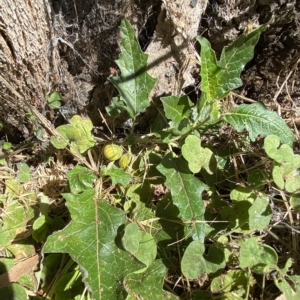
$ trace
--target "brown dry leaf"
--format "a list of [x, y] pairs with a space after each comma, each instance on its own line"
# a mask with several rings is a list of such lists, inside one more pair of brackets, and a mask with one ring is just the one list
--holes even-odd
[[0, 276], [0, 288], [1, 288], [10, 284], [18, 281], [21, 276], [29, 272], [37, 266], [39, 261], [39, 255], [35, 255], [27, 259], [23, 260], [18, 263], [7, 272], [1, 275]]

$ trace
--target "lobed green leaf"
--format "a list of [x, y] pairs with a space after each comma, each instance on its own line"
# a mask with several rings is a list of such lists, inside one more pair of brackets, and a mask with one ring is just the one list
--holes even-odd
[[130, 182], [132, 178], [131, 175], [124, 171], [126, 170], [117, 167], [113, 165], [109, 168], [105, 167], [107, 166], [102, 166], [101, 171], [105, 173], [103, 174], [110, 176], [112, 181], [112, 183], [113, 185], [120, 184], [124, 186], [128, 185]]
[[182, 154], [184, 158], [188, 161], [189, 169], [190, 169], [192, 173], [198, 173], [203, 167], [208, 173], [209, 174], [213, 174], [213, 170], [217, 169], [216, 168], [216, 161], [212, 151], [210, 149], [201, 147], [201, 141], [199, 137], [193, 135], [189, 135], [185, 140], [185, 142], [183, 146], [182, 147]]
[[84, 281], [91, 291], [92, 298], [97, 300], [104, 299], [126, 299], [126, 294], [123, 285], [124, 278], [129, 274], [142, 268], [142, 264], [132, 258], [131, 254], [123, 249], [121, 245], [121, 234], [120, 229], [125, 223], [125, 212], [97, 199], [94, 190], [90, 189], [78, 195], [68, 194], [63, 194], [66, 200], [72, 219], [70, 223], [62, 230], [50, 236], [46, 242], [42, 253], [69, 253], [72, 259], [79, 265], [82, 272]]
[[[205, 208], [202, 199], [202, 193], [207, 187], [206, 185], [191, 174], [187, 165], [187, 162], [181, 159], [172, 157], [172, 153], [168, 153], [157, 167], [158, 171], [162, 173], [166, 178], [166, 186], [170, 189], [173, 201], [174, 204], [178, 207], [182, 221], [190, 221], [190, 232], [194, 240], [199, 240], [203, 242], [205, 234], [204, 215]], [[193, 219], [196, 223], [193, 224]], [[196, 222], [200, 221], [200, 223]]]
[[47, 98], [47, 102], [50, 108], [52, 109], [56, 109], [60, 107], [61, 105], [62, 96], [61, 95], [59, 92], [56, 91], [54, 92], [48, 97]]
[[240, 77], [241, 72], [247, 63], [253, 58], [254, 52], [254, 48], [258, 41], [261, 33], [265, 30], [268, 24], [264, 24], [247, 35], [242, 35], [229, 46], [223, 48], [220, 61], [217, 61], [215, 53], [212, 49], [209, 41], [205, 38], [200, 36], [197, 39], [201, 46], [201, 71], [202, 85], [201, 90], [206, 94], [206, 101], [210, 102], [224, 98], [229, 92], [241, 86], [242, 84]]
[[126, 276], [125, 281], [125, 285], [126, 289], [130, 296], [126, 300], [133, 299], [131, 300], [137, 299], [136, 297], [138, 294], [140, 299], [149, 300], [157, 299], [176, 300], [180, 300], [175, 295], [163, 289], [164, 280], [166, 275], [167, 269], [163, 260], [159, 259], [153, 262], [143, 273], [132, 273]]
[[129, 22], [125, 18], [120, 24], [122, 39], [120, 47], [121, 49], [121, 56], [116, 62], [120, 69], [122, 75], [108, 78], [113, 83], [120, 93], [120, 99], [114, 101], [114, 108], [109, 109], [115, 113], [119, 110], [125, 109], [119, 103], [121, 100], [125, 105], [127, 110], [131, 118], [135, 119], [136, 116], [143, 110], [150, 105], [149, 94], [157, 80], [153, 78], [146, 72], [147, 64], [147, 59], [148, 55], [143, 53], [135, 36], [135, 32]]
[[63, 125], [59, 126], [56, 130], [62, 137], [51, 137], [51, 142], [55, 148], [59, 149], [63, 149], [67, 147], [68, 143], [70, 144], [70, 150], [73, 154], [77, 152], [82, 153], [91, 148], [95, 145], [95, 141], [93, 136], [91, 132], [93, 125], [89, 118], [82, 117], [75, 115], [69, 120], [70, 124]]
[[91, 171], [84, 167], [77, 165], [69, 172], [68, 171], [67, 177], [68, 179], [71, 192], [74, 194], [80, 193], [92, 188], [94, 180], [97, 178]]
[[281, 143], [287, 144], [292, 147], [294, 138], [294, 134], [282, 118], [280, 118], [278, 114], [267, 109], [265, 107], [262, 103], [258, 102], [253, 104], [243, 104], [238, 106], [231, 112], [226, 113], [223, 115], [225, 120], [235, 128], [239, 133], [245, 129], [249, 132], [249, 136], [252, 141], [254, 141], [258, 135], [269, 135], [273, 134], [277, 135], [280, 139]]
[[165, 115], [167, 119], [171, 120], [169, 123], [170, 128], [179, 132], [185, 133], [186, 131], [190, 129], [189, 123], [189, 119], [192, 106], [192, 102], [190, 100], [188, 96], [185, 95], [181, 97], [174, 96], [164, 97], [160, 98], [162, 102], [164, 107]]
[[141, 231], [136, 223], [131, 223], [126, 226], [124, 235], [122, 239], [122, 243], [125, 249], [128, 251], [141, 262], [145, 264], [147, 268], [153, 262], [156, 257], [157, 251], [156, 244], [153, 238], [149, 233]]
[[241, 246], [239, 260], [241, 268], [251, 268], [253, 272], [263, 275], [264, 269], [267, 265], [276, 265], [278, 261], [278, 257], [276, 251], [268, 245], [260, 244], [257, 238], [253, 237], [249, 239]]

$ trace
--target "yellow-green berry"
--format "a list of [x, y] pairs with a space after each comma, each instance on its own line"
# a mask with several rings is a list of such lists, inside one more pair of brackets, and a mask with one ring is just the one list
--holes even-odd
[[105, 145], [103, 149], [103, 153], [106, 159], [110, 160], [111, 161], [115, 161], [119, 159], [122, 155], [123, 152], [122, 147], [115, 144], [110, 143], [110, 144]]
[[127, 168], [130, 163], [131, 159], [131, 156], [128, 154], [126, 154], [122, 156], [119, 161], [119, 166], [124, 169]]

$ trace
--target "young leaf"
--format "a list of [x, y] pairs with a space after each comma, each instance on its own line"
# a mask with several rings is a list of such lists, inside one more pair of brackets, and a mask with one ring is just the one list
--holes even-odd
[[293, 150], [290, 146], [286, 144], [280, 145], [280, 140], [278, 136], [270, 135], [265, 138], [264, 145], [265, 150], [267, 154], [270, 158], [274, 159], [274, 165], [272, 173], [273, 180], [280, 189], [286, 189], [286, 191], [293, 193], [300, 189], [300, 176], [299, 172], [300, 166], [300, 155], [294, 154]]
[[201, 274], [206, 273], [206, 265], [205, 260], [203, 256], [205, 249], [205, 248], [202, 242], [198, 240], [191, 242], [185, 251], [181, 261], [181, 270], [184, 276], [188, 279], [194, 279], [198, 278]]
[[170, 189], [173, 201], [173, 202], [178, 208], [180, 212], [180, 218], [184, 221], [195, 221], [195, 225], [191, 222], [190, 227], [190, 231], [194, 240], [204, 241], [205, 231], [205, 227], [204, 223], [197, 223], [197, 221], [204, 221], [204, 212], [205, 210], [201, 195], [202, 193], [207, 187], [204, 183], [199, 180], [190, 173], [186, 161], [178, 158], [173, 158], [171, 153], [168, 153], [157, 167], [158, 171], [162, 173], [166, 178], [166, 186]]
[[124, 226], [125, 222], [125, 212], [112, 206], [105, 202], [95, 199], [95, 190], [89, 189], [78, 195], [68, 194], [63, 194], [72, 218], [71, 222], [62, 230], [50, 236], [46, 242], [42, 252], [47, 253], [69, 253], [73, 260], [78, 263], [83, 273], [83, 280], [91, 291], [92, 298], [97, 300], [104, 299], [126, 299], [126, 294], [123, 285], [123, 280], [125, 276], [133, 272], [141, 269], [143, 265], [134, 259], [130, 253], [124, 250], [120, 246], [121, 235], [120, 226]]
[[[130, 117], [134, 119], [141, 111], [150, 105], [149, 94], [153, 87], [157, 79], [152, 78], [146, 71], [148, 55], [143, 53], [140, 48], [133, 29], [129, 22], [125, 18], [120, 24], [122, 39], [120, 47], [121, 49], [121, 56], [116, 62], [120, 69], [122, 75], [115, 77], [110, 77], [109, 80], [113, 83], [120, 93], [120, 100], [124, 102]], [[116, 109], [122, 109], [123, 106], [117, 105]]]
[[12, 144], [9, 142], [4, 142], [2, 147], [3, 149], [3, 150], [7, 151], [11, 149], [12, 148]]
[[300, 194], [298, 193], [293, 194], [290, 198], [290, 203], [291, 207], [295, 210], [295, 212], [299, 213], [300, 211]]
[[48, 104], [51, 109], [56, 109], [60, 107], [61, 106], [61, 102], [60, 102], [62, 99], [62, 97], [60, 93], [56, 91], [57, 92], [53, 92], [48, 98], [47, 96], [47, 102]]
[[20, 183], [24, 183], [24, 182], [28, 181], [31, 175], [30, 174], [30, 170], [29, 166], [25, 163], [21, 163], [23, 162], [17, 164], [18, 171], [17, 178]]
[[268, 156], [273, 159], [277, 162], [279, 163], [288, 162], [292, 162], [294, 157], [294, 153], [292, 148], [288, 145], [284, 144], [280, 146], [280, 138], [276, 135], [269, 135], [265, 138], [264, 143], [264, 148]]
[[132, 178], [131, 175], [126, 172], [121, 168], [119, 168], [113, 165], [111, 168], [107, 168], [106, 166], [102, 166], [101, 168], [101, 172], [102, 172], [106, 175], [110, 176], [112, 181], [112, 185], [120, 184], [124, 186], [128, 185], [130, 182]]
[[235, 295], [241, 296], [237, 298], [233, 298], [233, 295], [229, 294], [231, 295], [227, 298], [223, 298], [226, 299], [245, 299], [245, 298], [249, 284], [251, 286], [255, 283], [254, 279], [251, 274], [242, 270], [230, 270], [226, 275], [222, 274], [222, 275], [218, 277], [213, 279], [210, 288], [213, 293], [221, 293], [233, 291]]
[[267, 197], [257, 197], [253, 204], [249, 209], [249, 225], [250, 229], [259, 230], [264, 230], [268, 225], [272, 217], [272, 210], [268, 201]]
[[213, 174], [213, 171], [216, 167], [216, 162], [213, 153], [210, 149], [201, 147], [201, 141], [199, 137], [193, 135], [189, 135], [185, 140], [185, 142], [183, 146], [182, 147], [182, 154], [184, 158], [188, 161], [189, 169], [190, 169], [192, 173], [196, 173], [200, 172], [201, 168], [204, 168], [209, 174]]
[[192, 107], [192, 103], [189, 98], [189, 97], [185, 95], [181, 97], [172, 96], [160, 98], [163, 104], [166, 117], [171, 121], [169, 122], [170, 128], [174, 128], [180, 132], [184, 130], [185, 128], [189, 129], [189, 122], [190, 112]]
[[224, 47], [221, 56], [219, 63], [216, 59], [215, 53], [211, 48], [210, 42], [203, 37], [197, 38], [201, 46], [201, 71], [202, 85], [201, 90], [206, 93], [206, 101], [210, 102], [211, 101], [218, 100], [224, 97], [232, 90], [241, 86], [242, 82], [240, 78], [240, 74], [247, 62], [248, 62], [253, 58], [254, 52], [254, 48], [259, 39], [260, 35], [266, 28], [268, 24], [264, 24], [247, 35], [242, 35], [234, 42], [229, 46]]
[[230, 91], [226, 91], [222, 89], [222, 83], [218, 84], [219, 79], [225, 71], [218, 66], [216, 56], [214, 50], [212, 50], [210, 42], [206, 38], [199, 36], [197, 39], [201, 46], [201, 54], [200, 52], [201, 60], [201, 69], [200, 76], [201, 74], [202, 84], [201, 89], [205, 94], [205, 98], [206, 102], [209, 102], [220, 99], [226, 95]]
[[62, 125], [56, 128], [58, 132], [63, 138], [51, 137], [51, 144], [58, 149], [63, 149], [67, 146], [69, 141], [71, 146], [70, 151], [74, 153], [78, 152], [82, 153], [91, 148], [95, 145], [95, 141], [93, 136], [91, 132], [93, 125], [89, 118], [83, 118], [75, 114], [70, 120], [70, 124]]
[[131, 223], [126, 226], [124, 235], [122, 239], [122, 243], [125, 249], [129, 252], [148, 267], [154, 260], [156, 256], [157, 252], [156, 244], [153, 238], [149, 233], [141, 231], [136, 223]]
[[133, 300], [137, 299], [138, 294], [138, 299], [142, 299], [147, 300], [147, 299], [172, 300], [179, 300], [179, 298], [163, 289], [164, 280], [167, 272], [166, 262], [164, 262], [160, 259], [153, 261], [149, 268], [142, 273], [132, 273], [126, 276], [124, 284], [127, 291], [132, 298], [129, 297], [125, 300], [133, 299]]
[[273, 264], [276, 265], [278, 260], [278, 257], [274, 249], [267, 245], [260, 245], [255, 237], [249, 239], [241, 246], [239, 259], [241, 268], [247, 268], [247, 267], [251, 268], [254, 273], [263, 274], [263, 270], [265, 266]]
[[262, 103], [258, 102], [253, 104], [244, 104], [237, 106], [232, 112], [224, 113], [224, 119], [230, 124], [239, 132], [245, 129], [249, 132], [249, 136], [252, 141], [254, 141], [258, 135], [266, 135], [275, 134], [280, 138], [281, 142], [287, 144], [292, 147], [293, 143], [294, 135], [290, 128], [287, 125], [284, 120], [280, 118], [276, 112], [269, 111]]
[[84, 167], [77, 165], [69, 172], [68, 172], [67, 176], [69, 183], [71, 192], [74, 194], [80, 193], [84, 191], [93, 187], [93, 182], [97, 177], [91, 171]]
[[291, 193], [295, 192], [300, 189], [300, 176], [299, 172], [300, 166], [300, 155], [295, 154], [292, 162], [286, 162], [282, 164], [274, 163], [273, 171], [272, 172], [272, 176], [277, 186], [281, 189], [286, 189], [286, 191]]

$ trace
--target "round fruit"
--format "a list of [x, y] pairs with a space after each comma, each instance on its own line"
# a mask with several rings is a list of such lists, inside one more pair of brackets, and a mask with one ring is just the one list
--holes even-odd
[[131, 156], [128, 154], [126, 154], [122, 156], [119, 161], [119, 166], [124, 169], [127, 168], [131, 160]]
[[105, 145], [103, 149], [103, 153], [106, 159], [110, 160], [111, 161], [115, 161], [119, 159], [122, 155], [123, 152], [122, 147], [111, 143], [106, 145]]

